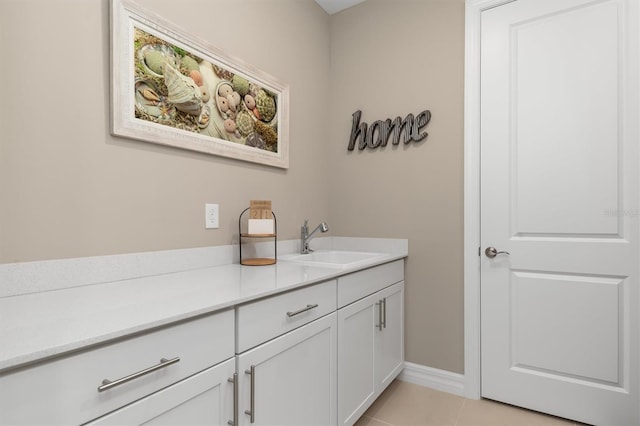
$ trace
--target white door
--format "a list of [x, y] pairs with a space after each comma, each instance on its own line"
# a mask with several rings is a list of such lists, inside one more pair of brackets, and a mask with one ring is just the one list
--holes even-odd
[[[336, 408], [337, 396], [336, 386], [337, 370], [336, 358], [337, 328], [336, 314], [332, 313], [237, 356], [237, 366], [240, 387], [239, 416], [239, 425], [304, 426], [308, 425], [325, 426], [335, 425], [337, 420]], [[253, 377], [249, 374], [253, 369]]]
[[[638, 250], [640, 210], [639, 204], [638, 105], [638, 28], [640, 20], [637, 0], [519, 0], [481, 12], [481, 295], [481, 396], [584, 422], [605, 425], [639, 425], [639, 329]], [[490, 247], [506, 252], [491, 258], [484, 253]]]

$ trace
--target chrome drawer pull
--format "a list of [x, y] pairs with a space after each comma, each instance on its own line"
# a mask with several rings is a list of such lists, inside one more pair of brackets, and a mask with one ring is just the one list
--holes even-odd
[[382, 331], [384, 319], [383, 321], [383, 301], [381, 298], [380, 301], [374, 304], [378, 307], [378, 312], [379, 324], [378, 324], [374, 326], [380, 330], [378, 331]]
[[138, 378], [160, 369], [167, 367], [180, 361], [180, 357], [176, 357], [170, 360], [163, 358], [161, 359], [159, 364], [153, 366], [119, 379], [112, 381], [105, 379], [102, 381], [102, 385], [97, 388], [98, 392], [102, 392], [110, 389], [117, 386]]
[[308, 304], [306, 307], [296, 311], [291, 312], [291, 311], [286, 313], [288, 317], [292, 317], [300, 314], [315, 308], [319, 306], [318, 304], [312, 304], [314, 305]]

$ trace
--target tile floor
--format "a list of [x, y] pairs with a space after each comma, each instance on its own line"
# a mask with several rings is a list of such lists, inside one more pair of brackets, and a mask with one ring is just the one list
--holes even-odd
[[433, 426], [516, 426], [582, 426], [582, 424], [488, 400], [472, 400], [444, 392], [434, 390], [399, 380], [395, 380], [364, 414], [358, 421], [355, 426], [394, 426], [398, 425]]

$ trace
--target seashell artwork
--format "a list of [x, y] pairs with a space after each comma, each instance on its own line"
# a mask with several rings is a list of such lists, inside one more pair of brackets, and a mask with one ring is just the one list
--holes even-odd
[[253, 96], [249, 94], [246, 94], [244, 98], [244, 103], [247, 109], [252, 110], [254, 109], [256, 105], [255, 100]]
[[181, 62], [182, 67], [189, 71], [199, 71], [199, 66], [196, 60], [190, 57], [185, 55], [182, 59]]
[[136, 111], [142, 115], [159, 118], [163, 117], [163, 110], [168, 108], [163, 101], [158, 89], [151, 80], [144, 80], [138, 79], [135, 83], [135, 105]]
[[153, 35], [133, 24], [133, 48], [129, 54], [134, 76], [134, 103], [133, 114], [136, 119], [148, 121], [182, 131], [180, 137], [184, 137], [184, 131], [198, 134], [197, 151], [202, 145], [202, 141], [210, 141], [212, 145], [226, 140], [225, 151], [234, 150], [232, 146], [237, 145], [240, 149], [269, 151], [267, 163], [280, 161], [270, 154], [279, 154], [284, 142], [278, 134], [279, 126], [277, 120], [281, 99], [278, 90], [267, 85], [269, 80], [267, 74], [261, 74], [253, 79], [251, 70], [240, 68], [237, 75], [229, 59], [217, 63], [214, 55], [203, 58], [186, 49], [189, 45], [182, 42], [178, 46], [171, 41], [176, 35], [159, 36], [160, 31], [155, 27]]
[[229, 111], [229, 107], [226, 98], [218, 96], [217, 99], [217, 106], [220, 112], [222, 113], [226, 113]]
[[215, 72], [217, 76], [223, 79], [228, 81], [232, 81], [234, 74], [234, 73], [216, 65], [213, 65], [214, 72]]
[[239, 93], [235, 91], [231, 94], [234, 104], [234, 105], [239, 106], [241, 102], [241, 97]]
[[255, 99], [256, 107], [259, 111], [260, 119], [266, 122], [270, 122], [275, 116], [276, 112], [276, 106], [274, 98], [264, 90], [261, 89], [258, 93]]
[[198, 118], [198, 126], [201, 128], [206, 128], [209, 124], [211, 116], [211, 110], [209, 106], [205, 104]]
[[151, 71], [158, 75], [163, 75], [162, 68], [162, 63], [164, 62], [165, 56], [158, 50], [149, 50], [144, 56], [144, 62]]
[[210, 92], [207, 86], [205, 85], [201, 85], [200, 88], [202, 101], [206, 103], [209, 101], [210, 97]]
[[147, 87], [143, 88], [142, 88], [139, 92], [146, 100], [154, 102], [159, 102], [160, 98], [158, 94], [153, 90]]
[[236, 125], [235, 121], [229, 118], [224, 121], [224, 127], [226, 132], [230, 133], [234, 133], [236, 130]]
[[153, 77], [162, 77], [162, 62], [167, 61], [175, 67], [178, 63], [178, 59], [174, 51], [170, 47], [163, 44], [154, 43], [145, 45], [139, 49], [137, 56], [141, 67], [145, 72], [147, 74]]
[[218, 86], [218, 87], [217, 91], [219, 96], [226, 98], [233, 93], [233, 89], [231, 85], [229, 83], [223, 82]]
[[254, 132], [254, 121], [251, 116], [248, 112], [243, 110], [237, 114], [236, 121], [237, 128], [241, 136], [247, 136]]
[[232, 94], [229, 94], [226, 99], [227, 100], [227, 104], [230, 110], [234, 112], [236, 112], [237, 108], [235, 100]]
[[260, 135], [257, 133], [252, 133], [247, 137], [246, 141], [246, 145], [262, 149], [266, 149], [266, 144], [264, 138]]
[[189, 77], [193, 79], [196, 84], [196, 85], [201, 86], [204, 84], [203, 81], [202, 75], [201, 75], [200, 71], [195, 70], [191, 70], [189, 73]]
[[238, 75], [234, 75], [232, 81], [233, 90], [239, 94], [240, 96], [244, 96], [248, 94], [249, 90], [249, 82], [244, 78]]
[[268, 146], [272, 146], [276, 144], [278, 138], [276, 129], [258, 120], [255, 124], [255, 131], [263, 137], [267, 145]]
[[180, 71], [172, 66], [168, 62], [164, 62], [163, 65], [164, 80], [168, 91], [168, 101], [176, 106], [177, 109], [191, 115], [199, 115], [202, 109], [203, 102], [202, 101], [200, 87], [195, 83], [193, 79], [180, 73]]

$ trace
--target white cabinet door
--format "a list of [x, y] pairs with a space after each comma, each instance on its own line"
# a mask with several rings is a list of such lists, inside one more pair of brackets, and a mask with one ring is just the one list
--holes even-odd
[[377, 297], [382, 299], [383, 307], [383, 327], [381, 331], [376, 334], [376, 357], [375, 380], [376, 385], [381, 391], [388, 386], [391, 382], [401, 371], [404, 365], [404, 332], [403, 328], [404, 320], [403, 304], [404, 296], [404, 283], [401, 282], [376, 293]]
[[87, 424], [91, 426], [119, 425], [227, 425], [229, 420], [233, 420], [233, 383], [229, 382], [235, 372], [235, 359], [232, 358], [167, 388]]
[[353, 425], [380, 394], [401, 371], [404, 363], [403, 304], [404, 283], [400, 282], [344, 307], [338, 311], [338, 423], [342, 425]]
[[275, 425], [282, 426], [323, 425], [334, 425], [336, 421], [336, 376], [336, 354], [337, 332], [336, 313], [326, 316], [241, 354], [237, 356], [237, 364], [240, 388], [239, 425]]
[[380, 299], [374, 294], [338, 310], [338, 416], [339, 424], [353, 424], [366, 410], [376, 398], [375, 367], [376, 334], [380, 332], [377, 327], [379, 323], [379, 310], [376, 304]]

